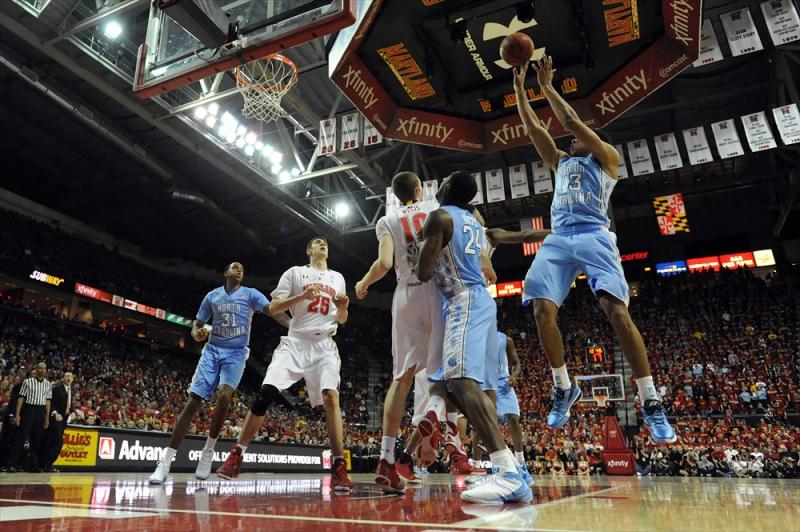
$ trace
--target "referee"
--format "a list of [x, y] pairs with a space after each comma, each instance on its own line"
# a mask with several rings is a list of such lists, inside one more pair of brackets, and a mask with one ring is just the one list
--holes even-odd
[[9, 472], [21, 471], [20, 461], [25, 441], [30, 439], [30, 449], [31, 469], [35, 472], [41, 471], [39, 463], [41, 455], [46, 451], [44, 437], [44, 431], [48, 428], [49, 422], [52, 393], [52, 386], [46, 378], [47, 367], [44, 362], [40, 362], [36, 367], [34, 375], [23, 382], [16, 405], [15, 423], [18, 427], [9, 459]]

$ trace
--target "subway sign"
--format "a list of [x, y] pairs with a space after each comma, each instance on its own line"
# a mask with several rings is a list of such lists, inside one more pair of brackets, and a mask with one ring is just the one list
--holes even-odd
[[63, 278], [34, 270], [29, 276], [31, 279], [58, 287], [66, 280]]

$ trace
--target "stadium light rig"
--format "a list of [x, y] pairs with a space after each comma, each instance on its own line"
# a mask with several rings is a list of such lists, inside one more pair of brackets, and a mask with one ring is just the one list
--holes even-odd
[[110, 39], [115, 40], [123, 33], [123, 29], [119, 22], [112, 20], [107, 23], [104, 28], [104, 35]]

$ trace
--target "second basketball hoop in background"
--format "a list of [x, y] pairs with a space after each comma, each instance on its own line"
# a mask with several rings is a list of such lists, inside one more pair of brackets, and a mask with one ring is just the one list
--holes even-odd
[[236, 68], [236, 81], [244, 100], [242, 116], [268, 122], [277, 120], [286, 114], [281, 105], [282, 99], [285, 95], [295, 84], [298, 78], [298, 72], [295, 63], [289, 58], [279, 54], [271, 54]]

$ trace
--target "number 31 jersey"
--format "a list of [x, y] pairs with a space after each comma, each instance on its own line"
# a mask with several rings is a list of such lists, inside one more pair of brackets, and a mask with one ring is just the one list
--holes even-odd
[[292, 267], [282, 275], [277, 287], [271, 294], [273, 299], [285, 299], [302, 294], [309, 285], [319, 285], [321, 294], [312, 300], [301, 300], [289, 309], [292, 317], [288, 332], [288, 336], [310, 339], [329, 337], [336, 333], [338, 325], [336, 320], [337, 314], [337, 309], [334, 302], [335, 297], [346, 294], [345, 280], [341, 274], [332, 270], [325, 270], [306, 265]]
[[381, 218], [376, 225], [376, 235], [379, 241], [383, 235], [391, 234], [394, 244], [394, 263], [398, 284], [420, 283], [414, 272], [417, 264], [423, 239], [422, 231], [426, 220], [429, 213], [439, 208], [438, 202], [432, 201], [423, 201], [407, 205], [403, 205]]

